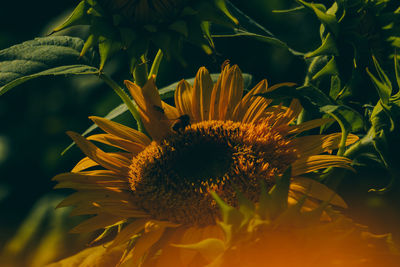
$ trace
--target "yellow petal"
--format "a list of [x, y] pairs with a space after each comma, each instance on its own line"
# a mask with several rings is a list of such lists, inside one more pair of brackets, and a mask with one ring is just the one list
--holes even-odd
[[261, 107], [267, 107], [272, 100], [259, 96], [254, 95], [267, 92], [268, 85], [267, 80], [262, 80], [244, 96], [236, 107], [233, 113], [232, 117], [234, 121], [242, 121], [243, 118], [246, 117], [246, 121], [250, 122], [253, 118], [252, 114], [256, 114]]
[[75, 177], [87, 177], [91, 176], [108, 177], [108, 179], [113, 180], [120, 179], [121, 177], [120, 175], [112, 171], [108, 170], [91, 170], [89, 171], [82, 171], [78, 173], [69, 172], [60, 174], [54, 177], [52, 180], [62, 181], [70, 179], [72, 179]]
[[[197, 227], [191, 227], [185, 231], [182, 235], [182, 237], [178, 244], [193, 244], [198, 242], [202, 240], [202, 229]], [[197, 251], [185, 250], [180, 255], [180, 260], [182, 261], [183, 265], [184, 266], [188, 266], [188, 265], [198, 253]]]
[[[327, 151], [337, 149], [340, 143], [342, 133], [334, 133], [327, 135], [313, 135], [298, 137], [292, 140], [292, 141], [298, 152], [302, 156], [308, 156], [320, 154]], [[347, 146], [355, 142], [359, 139], [356, 135], [350, 134], [346, 140], [346, 146]]]
[[243, 88], [244, 84], [242, 74], [238, 66], [234, 64], [234, 66], [230, 68], [228, 67], [224, 68], [229, 70], [221, 73], [222, 78], [221, 79], [221, 92], [219, 98], [219, 118], [222, 119], [227, 120], [231, 119], [235, 108], [238, 104], [242, 98], [243, 94]]
[[76, 205], [69, 215], [74, 216], [91, 214], [108, 213], [117, 216], [128, 218], [145, 218], [149, 215], [143, 211], [136, 209], [131, 203], [127, 203], [122, 201], [117, 202], [117, 201], [113, 202], [111, 201], [107, 202], [95, 201], [88, 201], [86, 202], [81, 202]]
[[172, 123], [170, 119], [179, 117], [179, 113], [177, 109], [167, 104], [162, 101], [159, 95], [158, 90], [155, 84], [154, 77], [151, 77], [142, 88], [139, 87], [135, 84], [129, 81], [125, 81], [125, 84], [130, 91], [133, 97], [139, 108], [139, 112], [141, 116], [143, 124], [147, 131], [154, 140], [161, 140], [163, 137], [171, 132], [171, 125]]
[[219, 104], [220, 100], [221, 88], [223, 73], [227, 71], [227, 68], [226, 68], [221, 71], [221, 72], [216, 83], [214, 84], [213, 89], [211, 94], [210, 105], [210, 109], [209, 120], [218, 120], [220, 119], [219, 114]]
[[151, 144], [151, 140], [144, 134], [138, 131], [131, 128], [104, 118], [93, 116], [90, 117], [90, 119], [103, 130], [108, 133], [120, 138], [133, 142], [138, 143], [145, 145]]
[[140, 110], [144, 110], [144, 109], [146, 105], [142, 90], [143, 89], [134, 83], [128, 80], [125, 80], [124, 83], [125, 85], [128, 89], [135, 102]]
[[139, 153], [139, 152], [143, 151], [146, 146], [143, 144], [135, 142], [128, 141], [128, 140], [117, 137], [111, 134], [99, 134], [95, 135], [92, 135], [87, 138], [88, 140], [95, 141], [112, 146], [131, 152], [135, 154]]
[[263, 118], [267, 116], [268, 116], [268, 108], [271, 102], [273, 102], [269, 99], [261, 98], [262, 97], [257, 97], [251, 104], [249, 108], [245, 113], [243, 118], [241, 121], [245, 123], [254, 123]]
[[292, 176], [298, 176], [302, 174], [312, 172], [317, 170], [326, 168], [331, 167], [338, 167], [348, 169], [354, 171], [354, 169], [349, 165], [353, 162], [349, 159], [344, 157], [329, 155], [317, 155], [298, 159], [292, 165]]
[[70, 213], [70, 216], [74, 216], [85, 215], [93, 214], [94, 215], [103, 212], [99, 207], [93, 205], [93, 203], [87, 202], [82, 202], [78, 204], [76, 204], [76, 205], [72, 210]]
[[191, 111], [191, 100], [193, 91], [192, 88], [188, 82], [184, 80], [181, 80], [178, 84], [178, 85], [175, 92], [175, 103], [176, 107], [178, 110], [180, 115], [184, 115], [185, 114], [189, 115], [192, 120], [193, 120], [193, 115]]
[[143, 230], [148, 219], [137, 219], [122, 229], [115, 238], [112, 243], [107, 249], [111, 249], [125, 243], [135, 236], [137, 234]]
[[162, 246], [162, 252], [160, 256], [156, 259], [154, 264], [149, 266], [162, 267], [188, 266], [186, 263], [186, 265], [181, 262], [181, 253], [188, 251], [193, 254], [193, 251], [188, 250], [184, 250], [173, 245], [176, 244], [180, 244], [182, 236], [188, 228], [184, 227], [179, 227], [177, 228], [167, 228], [162, 238], [162, 242], [160, 246]]
[[162, 108], [164, 111], [165, 117], [166, 115], [167, 125], [169, 126], [171, 125], [171, 121], [174, 120], [180, 116], [180, 114], [178, 110], [174, 107], [168, 104], [163, 101], [162, 102]]
[[[145, 232], [138, 240], [126, 261], [130, 263], [141, 265], [139, 261], [142, 256], [147, 252], [148, 252], [153, 245], [158, 241], [159, 241], [163, 234], [165, 230], [165, 226], [159, 226], [156, 230], [148, 232]], [[131, 265], [129, 266], [135, 266], [133, 265], [129, 264]]]
[[92, 143], [78, 133], [70, 132], [66, 133], [72, 138], [82, 151], [85, 154], [91, 159], [96, 162], [100, 165], [107, 169], [112, 170], [118, 173], [126, 173], [128, 169], [127, 168], [126, 164], [122, 162], [118, 159], [112, 157], [103, 151], [98, 148]]
[[288, 134], [296, 134], [312, 129], [319, 127], [329, 122], [335, 121], [333, 119], [329, 118], [319, 118], [321, 119], [317, 119], [305, 122], [298, 125], [290, 126]]
[[88, 248], [72, 256], [46, 266], [51, 267], [94, 267], [92, 266], [101, 267], [108, 267], [117, 265], [125, 249], [124, 246], [117, 247], [111, 250], [107, 250], [106, 247], [108, 244], [97, 246], [96, 247]]
[[311, 179], [303, 177], [296, 177], [292, 179], [290, 186], [290, 190], [289, 195], [297, 200], [301, 198], [306, 194], [310, 198], [312, 198], [321, 201], [330, 201], [329, 203], [338, 207], [347, 208], [347, 205], [343, 199], [339, 196], [332, 190], [325, 185]]
[[90, 190], [85, 190], [77, 192], [72, 194], [65, 198], [62, 202], [58, 204], [57, 208], [71, 206], [73, 206], [81, 202], [94, 202], [101, 201], [106, 202], [104, 201], [113, 202], [133, 202], [133, 198], [131, 193], [125, 192], [115, 192], [107, 190], [98, 190], [94, 191]]
[[279, 88], [284, 86], [289, 87], [297, 86], [296, 85], [296, 83], [288, 82], [284, 83], [282, 83], [276, 84], [268, 88], [268, 92], [271, 92]]
[[[96, 166], [100, 165], [99, 164], [88, 157], [84, 157], [81, 161], [80, 160], [74, 168], [73, 168], [71, 172], [79, 172], [86, 169]], [[116, 158], [120, 160], [126, 164], [126, 165], [130, 165], [132, 156], [129, 154], [130, 156], [127, 155], [120, 152], [118, 153], [105, 153], [111, 157]], [[89, 136], [88, 140], [90, 138]]]
[[300, 113], [302, 109], [302, 107], [297, 99], [293, 99], [291, 102], [290, 106], [286, 109], [286, 111], [283, 115], [283, 116], [278, 119], [280, 120], [276, 122], [276, 125], [287, 125], [294, 121], [298, 116]]
[[201, 239], [203, 240], [209, 238], [213, 238], [222, 239], [220, 240], [224, 239], [224, 234], [220, 227], [216, 225], [210, 225], [203, 228], [202, 235]]
[[101, 213], [96, 216], [84, 221], [75, 227], [71, 230], [70, 229], [70, 233], [83, 233], [92, 232], [99, 229], [105, 228], [114, 224], [118, 222], [122, 222], [125, 218], [117, 216], [110, 215], [112, 214]]
[[88, 157], [84, 157], [82, 160], [80, 160], [72, 170], [71, 172], [77, 172], [96, 166], [100, 165], [99, 164]]
[[191, 108], [194, 122], [206, 120], [209, 118], [211, 94], [213, 89], [213, 83], [210, 75], [208, 71], [205, 67], [201, 67], [197, 73], [194, 83], [191, 101]]
[[130, 190], [130, 185], [127, 179], [122, 179], [117, 176], [113, 175], [105, 175], [85, 174], [82, 172], [80, 173], [66, 173], [60, 174], [53, 178], [55, 180], [59, 182], [54, 188], [70, 188], [79, 190], [84, 189], [82, 190], [94, 189], [94, 190], [98, 189], [102, 189], [106, 187], [113, 187], [118, 188], [122, 190]]

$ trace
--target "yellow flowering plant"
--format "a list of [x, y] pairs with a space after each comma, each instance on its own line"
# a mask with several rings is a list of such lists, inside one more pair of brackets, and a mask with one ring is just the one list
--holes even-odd
[[[123, 103], [111, 110], [115, 100], [107, 94], [103, 102], [101, 89], [92, 95], [89, 91], [79, 92], [79, 82], [71, 83], [70, 87], [78, 86], [72, 98], [79, 100], [79, 94], [88, 94], [97, 107], [87, 112], [104, 114], [88, 117], [93, 124], [82, 134], [66, 131], [73, 143], [61, 153], [72, 157], [75, 164], [55, 171], [53, 180], [61, 200], [55, 213], [44, 200], [35, 205], [32, 214], [18, 230], [6, 234], [7, 241], [0, 252], [0, 260], [7, 266], [131, 266], [179, 267], [194, 266], [396, 266], [399, 258], [396, 229], [380, 229], [359, 218], [358, 204], [369, 201], [357, 198], [359, 191], [372, 188], [369, 193], [393, 199], [398, 186], [397, 145], [398, 141], [400, 73], [397, 53], [400, 5], [393, 0], [330, 1], [330, 5], [297, 0], [297, 8], [285, 1], [280, 4], [269, 2], [247, 4], [232, 0], [81, 0], [49, 36], [38, 38], [0, 50], [0, 95], [32, 79], [48, 76], [84, 76], [84, 87], [91, 87], [90, 76], [110, 87]], [[295, 38], [294, 47], [305, 41], [291, 33], [278, 33], [279, 38], [242, 11], [248, 6], [262, 6], [268, 10], [257, 10], [267, 23], [272, 6], [286, 9], [278, 12], [298, 15], [271, 28], [283, 29], [288, 21], [302, 34], [312, 28], [303, 11], [311, 12], [319, 22], [321, 44], [310, 42], [305, 53], [295, 51], [286, 44], [285, 35]], [[375, 204], [386, 217], [395, 222], [400, 213], [382, 202]], [[175, 79], [197, 71], [195, 77], [181, 80], [167, 87], [159, 88]], [[377, 169], [380, 177], [357, 183], [357, 179], [366, 175], [373, 176]], [[70, 149], [75, 145], [83, 155], [79, 161]], [[297, 81], [271, 84], [264, 78], [266, 73], [273, 73], [268, 81]], [[77, 37], [67, 36], [75, 28], [85, 33]], [[387, 59], [394, 58], [394, 70], [387, 68]], [[54, 123], [55, 118], [45, 120], [49, 130]], [[248, 74], [227, 59], [232, 57]], [[275, 78], [285, 64], [291, 67]], [[264, 52], [273, 55], [266, 64]], [[3, 142], [0, 135], [0, 165]], [[67, 211], [77, 219], [66, 218]], [[0, 205], [2, 200], [2, 184], [0, 184]], [[75, 131], [81, 127], [67, 126]]]

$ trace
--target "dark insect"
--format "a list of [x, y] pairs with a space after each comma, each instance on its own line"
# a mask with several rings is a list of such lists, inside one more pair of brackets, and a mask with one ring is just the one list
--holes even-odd
[[[185, 114], [175, 119], [168, 119], [174, 121], [171, 127], [171, 128], [174, 132], [179, 133], [183, 131], [186, 127], [190, 125], [190, 119], [189, 115]], [[153, 107], [156, 111], [160, 113], [165, 114], [165, 112], [163, 108], [159, 106], [155, 105], [153, 105]]]
[[183, 115], [182, 115], [178, 118], [176, 120], [172, 125], [171, 128], [174, 132], [178, 133], [183, 132], [184, 129], [188, 126], [190, 126], [190, 119], [189, 115], [185, 114]]

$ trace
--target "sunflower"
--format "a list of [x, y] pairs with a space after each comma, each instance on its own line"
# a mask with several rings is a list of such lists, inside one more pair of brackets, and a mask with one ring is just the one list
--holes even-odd
[[[329, 119], [318, 119], [297, 125], [293, 123], [301, 110], [301, 105], [294, 99], [289, 106], [273, 105], [272, 100], [257, 95], [284, 86], [295, 86], [290, 82], [269, 87], [266, 80], [261, 81], [243, 97], [243, 79], [239, 67], [225, 64], [215, 85], [205, 67], [201, 67], [192, 86], [184, 80], [180, 81], [175, 92], [175, 108], [161, 100], [153, 79], [149, 80], [142, 89], [130, 81], [125, 83], [137, 105], [144, 126], [148, 135], [118, 123], [99, 117], [90, 117], [105, 133], [85, 137], [73, 132], [68, 133], [86, 156], [68, 173], [58, 175], [53, 179], [59, 182], [56, 188], [71, 188], [78, 191], [61, 202], [60, 206], [75, 206], [72, 215], [90, 214], [94, 216], [74, 228], [72, 232], [78, 233], [106, 229], [93, 243], [110, 241], [106, 245], [91, 248], [59, 263], [54, 266], [72, 265], [76, 262], [95, 260], [99, 266], [111, 266], [118, 263], [141, 264], [145, 266], [170, 266], [163, 263], [164, 256], [176, 255], [173, 266], [202, 266], [202, 259], [199, 254], [191, 251], [182, 253], [170, 243], [181, 244], [194, 243], [209, 237], [221, 237], [222, 233], [216, 223], [219, 217], [219, 208], [209, 192], [216, 192], [228, 205], [237, 206], [237, 192], [241, 192], [252, 201], [257, 202], [260, 194], [260, 183], [265, 183], [268, 188], [272, 188], [276, 177], [291, 165], [293, 179], [289, 196], [290, 201], [295, 203], [308, 187], [313, 189], [308, 191], [311, 200], [325, 199], [332, 195], [332, 191], [320, 184], [301, 175], [330, 167], [351, 168], [349, 159], [329, 154], [331, 150], [337, 149], [342, 134], [296, 136], [305, 131], [323, 125]], [[109, 153], [102, 151], [92, 141], [111, 146], [122, 151]], [[331, 200], [335, 205], [346, 206], [338, 196]], [[354, 143], [358, 138], [350, 134], [346, 144]]]

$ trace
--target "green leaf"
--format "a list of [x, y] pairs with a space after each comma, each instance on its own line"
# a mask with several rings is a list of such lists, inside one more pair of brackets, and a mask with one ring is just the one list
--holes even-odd
[[233, 33], [219, 34], [215, 34], [211, 36], [214, 38], [218, 38], [239, 37], [248, 37], [259, 41], [264, 42], [283, 48], [287, 50], [291, 53], [296, 56], [304, 56], [304, 53], [299, 52], [291, 48], [284, 42], [275, 37], [258, 34], [246, 31], [247, 30], [239, 29], [232, 29]]
[[399, 63], [397, 55], [397, 51], [395, 51], [394, 61], [395, 73], [397, 85], [399, 89], [399, 91], [392, 97], [399, 98], [400, 98], [400, 74]]
[[301, 214], [301, 221], [303, 221], [305, 223], [311, 224], [320, 222], [320, 220], [321, 216], [326, 209], [329, 204], [329, 201], [325, 201], [322, 203], [316, 208], [312, 210], [303, 212]]
[[229, 11], [226, 4], [228, 3], [224, 0], [214, 0], [216, 6], [230, 19], [236, 24], [239, 24], [239, 22], [237, 18], [233, 16], [232, 15]]
[[[377, 73], [378, 71], [379, 80], [367, 70], [367, 72], [370, 76], [379, 94], [380, 99], [376, 105], [373, 110], [370, 118], [373, 130], [377, 134], [383, 130], [387, 134], [392, 131], [395, 136], [395, 131], [399, 131], [397, 130], [400, 120], [400, 92], [397, 92], [395, 95], [391, 96], [392, 90], [392, 85], [389, 79], [379, 65], [379, 63], [373, 57]], [[396, 80], [400, 87], [400, 76], [398, 62], [395, 56], [394, 65]]]
[[67, 75], [99, 74], [99, 70], [93, 66], [92, 62], [96, 61], [93, 53], [84, 57], [79, 56], [84, 43], [82, 39], [71, 37], [60, 36], [38, 38], [11, 47], [0, 51], [0, 96], [14, 87], [31, 79], [44, 76]]
[[320, 111], [327, 114], [331, 114], [331, 113], [335, 115], [335, 118], [339, 119], [348, 132], [357, 132], [362, 130], [364, 126], [364, 123], [362, 115], [358, 113], [358, 112], [347, 106], [343, 105], [326, 105], [322, 107], [321, 106]]
[[[399, 112], [400, 104], [399, 106], [400, 103], [390, 103], [390, 106], [385, 105], [380, 101], [379, 101], [374, 108], [372, 112], [370, 120], [373, 128], [376, 134], [382, 130], [387, 131], [393, 131], [395, 127], [395, 123], [394, 119], [398, 119], [400, 116]], [[393, 111], [395, 112], [391, 112], [391, 109], [395, 110]]]
[[335, 15], [326, 13], [324, 9], [320, 4], [310, 3], [301, 0], [297, 0], [297, 2], [301, 3], [303, 5], [307, 8], [311, 10], [323, 24], [327, 25], [328, 28], [336, 35], [338, 34], [339, 30], [339, 25]]
[[[394, 163], [393, 165], [393, 160], [391, 160], [390, 154], [389, 143], [390, 143], [386, 134], [385, 135], [385, 130], [380, 130], [375, 136], [373, 140], [373, 145], [385, 167], [387, 168], [389, 173], [391, 174], [394, 170], [391, 166], [397, 166], [397, 161], [395, 165]], [[392, 188], [394, 184], [395, 179], [398, 179], [398, 175], [389, 175], [391, 176], [391, 178], [388, 184], [384, 187], [380, 189], [370, 189], [369, 192], [378, 192], [382, 193], [386, 192]]]
[[187, 38], [188, 36], [188, 27], [186, 22], [182, 20], [179, 20], [175, 22], [168, 26], [168, 28], [181, 34], [185, 37]]
[[69, 27], [76, 25], [89, 25], [90, 23], [90, 17], [87, 13], [90, 7], [90, 5], [84, 0], [79, 3], [72, 13], [67, 19], [67, 20], [53, 30], [53, 32], [57, 32], [66, 28]]
[[237, 232], [242, 224], [242, 222], [244, 218], [243, 214], [238, 210], [229, 205], [220, 198], [215, 192], [211, 192], [211, 196], [213, 197], [221, 211], [222, 219], [223, 223], [228, 225], [232, 225], [233, 229], [232, 228], [233, 232]]
[[273, 10], [271, 11], [274, 13], [291, 13], [302, 10], [306, 7], [303, 6], [299, 6], [289, 9]]
[[121, 43], [119, 42], [114, 41], [113, 39], [101, 38], [101, 41], [99, 38], [99, 44], [98, 44], [101, 61], [100, 59], [100, 65], [99, 67], [101, 71], [104, 67], [106, 61], [115, 53], [119, 50], [121, 49]]
[[260, 195], [259, 204], [257, 208], [257, 213], [261, 218], [262, 219], [270, 219], [271, 215], [270, 213], [271, 211], [271, 204], [272, 200], [270, 195], [268, 193], [266, 184], [264, 180], [261, 180], [260, 183], [261, 191]]
[[194, 244], [188, 244], [182, 245], [178, 244], [174, 245], [173, 246], [181, 248], [194, 250], [200, 252], [200, 253], [203, 257], [209, 261], [212, 261], [225, 251], [225, 245], [223, 241], [219, 239], [213, 238], [208, 238]]
[[341, 81], [338, 75], [335, 75], [331, 77], [331, 84], [329, 94], [330, 97], [335, 100], [338, 98], [339, 94], [340, 93], [342, 88], [341, 85]]
[[376, 88], [381, 100], [383, 104], [387, 105], [392, 92], [392, 85], [388, 77], [382, 69], [374, 56], [373, 57], [373, 61], [379, 77], [381, 79], [378, 79], [370, 72], [368, 68], [365, 69], [372, 80], [374, 85]]
[[281, 87], [269, 92], [258, 95], [271, 99], [276, 99], [295, 98], [299, 100], [304, 108], [309, 111], [313, 113], [319, 113], [319, 109], [321, 106], [333, 104], [332, 100], [327, 95], [317, 88], [311, 85], [303, 86], [297, 88], [291, 87]]
[[269, 194], [271, 197], [271, 215], [274, 217], [278, 215], [286, 209], [288, 204], [288, 195], [290, 186], [291, 172], [291, 167], [290, 167], [285, 170], [281, 177], [276, 176], [276, 180], [275, 184], [270, 191]]
[[306, 54], [305, 53], [305, 58], [309, 58], [324, 55], [339, 55], [338, 49], [337, 49], [335, 40], [329, 32], [326, 37], [324, 39], [320, 47], [319, 47], [315, 50]]
[[300, 211], [304, 204], [307, 198], [307, 195], [304, 195], [298, 200], [296, 204], [288, 207], [280, 214], [279, 215], [274, 222], [277, 225], [287, 225], [285, 226], [294, 225], [300, 225], [302, 222], [299, 220], [301, 213]]
[[255, 207], [254, 203], [247, 198], [246, 198], [244, 194], [235, 188], [236, 193], [237, 195], [239, 207], [239, 211], [243, 214], [244, 217], [242, 221], [241, 227], [245, 226], [249, 221], [253, 216], [254, 218]]
[[332, 57], [326, 65], [312, 77], [312, 80], [315, 80], [321, 77], [328, 75], [339, 75], [339, 71], [336, 64], [335, 57]]

